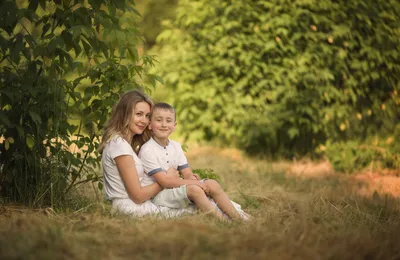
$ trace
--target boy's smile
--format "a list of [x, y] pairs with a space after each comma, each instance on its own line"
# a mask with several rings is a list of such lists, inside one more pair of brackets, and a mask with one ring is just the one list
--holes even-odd
[[175, 130], [176, 124], [175, 117], [174, 113], [169, 110], [165, 109], [160, 109], [158, 108], [154, 110], [152, 114], [149, 128], [152, 130], [155, 140], [160, 144], [166, 146], [168, 142], [168, 138], [171, 133]]

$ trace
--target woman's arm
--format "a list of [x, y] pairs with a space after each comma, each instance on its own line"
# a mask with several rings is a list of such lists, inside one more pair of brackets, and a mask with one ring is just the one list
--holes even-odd
[[119, 172], [122, 180], [125, 186], [127, 192], [130, 199], [132, 199], [135, 203], [140, 204], [149, 199], [153, 197], [163, 189], [158, 183], [154, 183], [145, 187], [141, 187], [136, 167], [134, 161], [132, 157], [128, 155], [122, 155], [114, 158]]

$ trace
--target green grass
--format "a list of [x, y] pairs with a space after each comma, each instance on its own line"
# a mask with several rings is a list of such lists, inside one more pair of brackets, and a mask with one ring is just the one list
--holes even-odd
[[246, 223], [221, 223], [206, 215], [201, 214], [168, 220], [152, 218], [135, 219], [125, 216], [110, 214], [110, 205], [93, 196], [89, 199], [81, 194], [90, 194], [87, 189], [82, 193], [75, 193], [75, 197], [62, 209], [55, 212], [49, 209], [35, 210], [4, 205], [0, 206], [0, 259], [216, 259], [400, 259], [400, 244], [397, 239], [400, 232], [400, 203], [398, 199], [388, 196], [376, 194], [370, 198], [360, 197], [356, 192], [357, 185], [353, 185], [343, 177], [303, 178], [285, 175], [286, 168], [279, 164], [242, 157], [235, 158], [218, 150], [201, 152], [192, 149], [188, 157], [193, 168], [212, 168], [220, 175], [222, 184], [230, 197], [241, 204], [243, 208], [253, 216], [253, 221]]

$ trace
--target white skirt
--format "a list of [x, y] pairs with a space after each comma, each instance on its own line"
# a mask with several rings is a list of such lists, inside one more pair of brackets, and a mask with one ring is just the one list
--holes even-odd
[[[135, 204], [132, 200], [128, 198], [122, 199], [112, 199], [112, 213], [121, 213], [126, 215], [130, 215], [134, 217], [155, 216], [163, 218], [169, 218], [178, 217], [189, 214], [193, 214], [197, 213], [197, 208], [194, 204], [184, 208], [178, 209], [170, 208], [161, 206], [157, 206], [148, 200], [141, 204]], [[233, 205], [244, 220], [248, 220], [249, 215], [242, 210], [240, 205], [232, 201], [231, 201]], [[220, 210], [212, 199], [209, 199], [219, 211]]]

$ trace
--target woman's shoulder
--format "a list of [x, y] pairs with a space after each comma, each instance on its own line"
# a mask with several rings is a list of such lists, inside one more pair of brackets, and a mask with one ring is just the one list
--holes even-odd
[[112, 137], [107, 141], [104, 148], [104, 152], [117, 149], [118, 150], [122, 150], [120, 149], [127, 150], [134, 152], [133, 151], [131, 144], [128, 143], [124, 138], [119, 135], [116, 135]]

